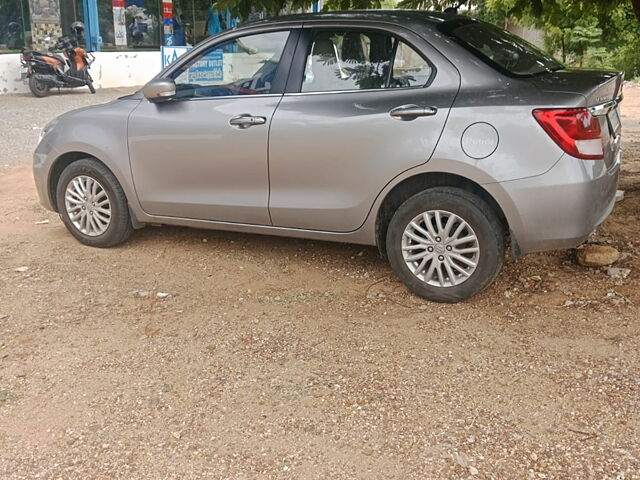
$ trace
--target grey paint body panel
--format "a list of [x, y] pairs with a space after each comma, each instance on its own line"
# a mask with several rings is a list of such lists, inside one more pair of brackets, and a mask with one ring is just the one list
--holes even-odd
[[[443, 15], [400, 11], [299, 16], [251, 25], [214, 37], [193, 49], [191, 56], [217, 42], [246, 33], [287, 28], [354, 24], [361, 28], [384, 28], [413, 40], [438, 69], [432, 84], [423, 89], [222, 98], [152, 105], [139, 93], [112, 103], [65, 114], [39, 144], [34, 155], [34, 174], [40, 199], [46, 208], [53, 209], [49, 180], [54, 163], [65, 154], [76, 151], [99, 159], [112, 171], [125, 190], [133, 218], [140, 224], [159, 223], [375, 245], [378, 212], [387, 194], [404, 179], [441, 171], [466, 178], [481, 186], [498, 203], [522, 252], [577, 246], [611, 212], [619, 168], [620, 139], [606, 138], [606, 162], [578, 160], [565, 154], [538, 125], [530, 112], [537, 107], [586, 107], [601, 99], [619, 93], [621, 78], [591, 73], [560, 74], [536, 80], [509, 78], [493, 70], [436, 29]], [[467, 127], [484, 121], [498, 131], [498, 148], [485, 158], [474, 158], [463, 151], [461, 139]], [[409, 103], [438, 107], [437, 115], [403, 122], [387, 115], [396, 106]], [[261, 114], [272, 122], [240, 131], [228, 125], [229, 117], [242, 113]], [[178, 66], [174, 65], [157, 76], [162, 77]]]
[[132, 171], [138, 197], [144, 211], [151, 215], [238, 222], [265, 225], [269, 224], [268, 206], [269, 186], [267, 156], [269, 123], [245, 129], [229, 126], [229, 118], [246, 113], [267, 117], [269, 122], [282, 96], [272, 96], [207, 98], [157, 104], [142, 101], [129, 118], [129, 152]]

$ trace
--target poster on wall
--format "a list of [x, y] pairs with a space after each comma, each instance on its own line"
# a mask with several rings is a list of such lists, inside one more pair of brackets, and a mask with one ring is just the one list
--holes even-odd
[[112, 4], [113, 12], [114, 37], [116, 46], [127, 46], [127, 33], [126, 28], [125, 5], [125, 0], [113, 0]]
[[60, 24], [60, 10], [58, 0], [30, 0], [29, 3], [31, 21], [35, 23], [41, 23]]

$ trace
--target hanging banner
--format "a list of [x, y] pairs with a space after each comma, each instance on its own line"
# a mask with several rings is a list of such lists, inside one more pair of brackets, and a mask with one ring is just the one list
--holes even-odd
[[174, 46], [173, 23], [173, 9], [172, 0], [162, 0], [163, 26], [163, 31], [164, 45], [169, 46]]
[[127, 46], [127, 33], [126, 28], [125, 5], [125, 0], [112, 0], [113, 16], [114, 33], [115, 43], [116, 46]]

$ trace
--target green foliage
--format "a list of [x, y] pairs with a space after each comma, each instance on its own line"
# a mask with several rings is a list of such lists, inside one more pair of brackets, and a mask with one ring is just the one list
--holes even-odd
[[[466, 6], [475, 16], [503, 27], [507, 18], [520, 24], [545, 31], [545, 49], [550, 53], [559, 57], [568, 65], [595, 68], [612, 68], [625, 70], [628, 79], [640, 75], [640, 0], [401, 0], [397, 6], [403, 8], [444, 10], [445, 8]], [[307, 9], [313, 4], [313, 0], [218, 0], [219, 8], [229, 8], [238, 16], [245, 18], [253, 12], [265, 12], [271, 15], [276, 15], [285, 10]], [[391, 0], [326, 0], [325, 11], [377, 8], [392, 8], [395, 2]]]

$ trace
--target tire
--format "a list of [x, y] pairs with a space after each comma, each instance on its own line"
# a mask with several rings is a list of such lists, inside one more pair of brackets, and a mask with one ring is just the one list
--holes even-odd
[[87, 77], [86, 82], [89, 89], [92, 94], [96, 94], [96, 90], [92, 82], [92, 81], [91, 77], [87, 74]]
[[50, 90], [50, 87], [37, 80], [32, 76], [30, 76], [28, 83], [30, 89], [33, 95], [37, 97], [44, 97], [48, 95]]
[[[89, 246], [105, 248], [114, 246], [125, 242], [130, 236], [133, 230], [126, 196], [121, 186], [113, 174], [102, 164], [94, 159], [88, 158], [73, 162], [63, 170], [56, 188], [56, 200], [58, 211], [63, 222], [72, 235], [82, 243]], [[90, 191], [85, 202], [81, 192], [88, 190], [97, 192], [92, 199]], [[69, 210], [76, 215], [80, 214], [81, 218], [74, 221], [70, 215]], [[73, 185], [72, 181], [76, 182], [76, 186], [70, 194], [68, 188]], [[104, 211], [108, 211], [109, 220], [106, 222], [107, 215]], [[88, 217], [87, 212], [96, 216]], [[82, 217], [88, 219], [84, 224]], [[91, 187], [97, 183], [95, 190]], [[90, 187], [85, 190], [82, 187]], [[105, 204], [105, 195], [107, 200]]]
[[[468, 299], [485, 289], [494, 281], [501, 269], [504, 257], [504, 230], [496, 214], [488, 204], [479, 197], [461, 189], [450, 187], [433, 187], [411, 197], [400, 206], [392, 218], [387, 231], [386, 240], [387, 255], [393, 270], [411, 291], [423, 298], [437, 302], [454, 303]], [[443, 228], [450, 219], [452, 223], [448, 232]], [[431, 225], [431, 230], [427, 226], [427, 218]]]

